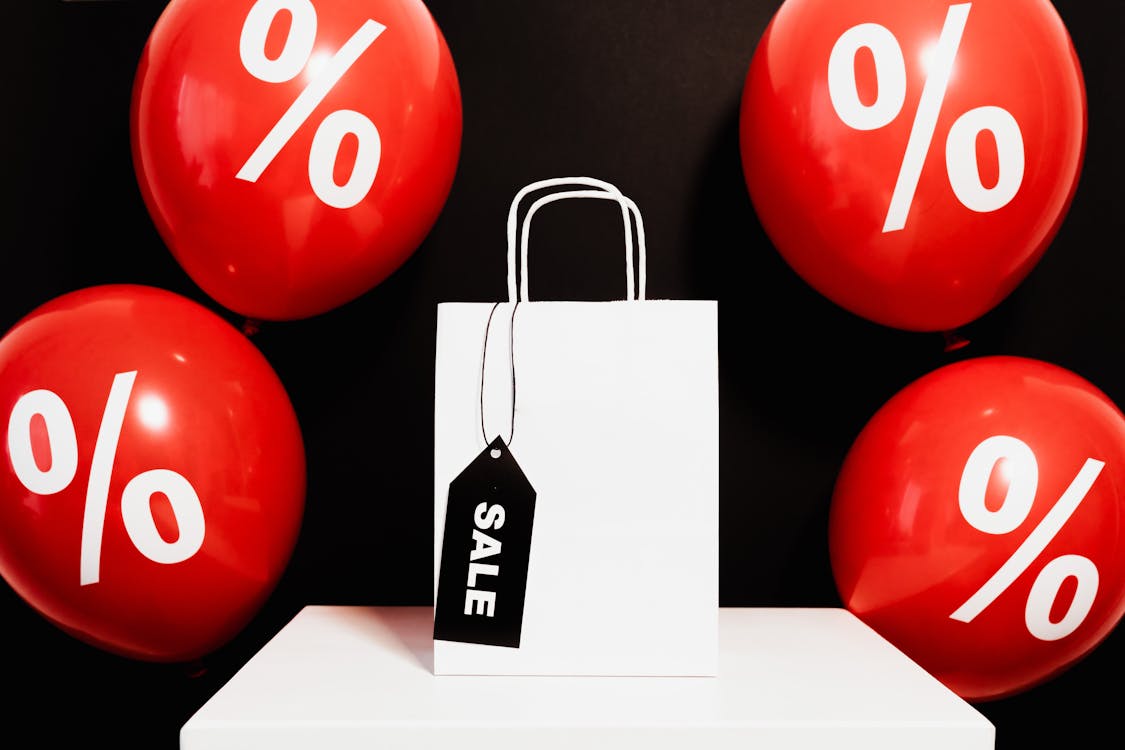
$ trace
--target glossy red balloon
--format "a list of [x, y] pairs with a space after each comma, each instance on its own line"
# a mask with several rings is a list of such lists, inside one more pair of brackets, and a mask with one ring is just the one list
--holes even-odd
[[293, 320], [320, 314], [353, 300], [385, 280], [419, 248], [444, 206], [456, 172], [462, 133], [461, 97], [456, 71], [444, 37], [422, 0], [171, 0], [157, 21], [142, 52], [132, 92], [131, 133], [134, 167], [147, 208], [171, 253], [195, 282], [223, 307], [257, 320]]
[[306, 478], [303, 441], [293, 407], [273, 368], [244, 335], [210, 310], [171, 292], [143, 286], [108, 285], [71, 292], [46, 303], [23, 318], [0, 339], [0, 425], [5, 456], [0, 467], [0, 573], [10, 586], [45, 618], [74, 637], [115, 654], [146, 661], [188, 662], [214, 651], [240, 633], [272, 593], [292, 554], [303, 516]]
[[830, 513], [830, 557], [836, 584], [845, 606], [963, 698], [984, 702], [1020, 693], [1053, 678], [1089, 654], [1115, 628], [1125, 611], [1125, 416], [1103, 392], [1075, 373], [1044, 361], [996, 355], [949, 364], [913, 382], [888, 401], [861, 431], [846, 457], [836, 483]]
[[986, 0], [957, 4], [942, 0], [785, 0], [757, 45], [744, 83], [739, 126], [743, 172], [755, 211], [778, 252], [809, 285], [843, 308], [882, 325], [912, 331], [950, 331], [977, 319], [1007, 297], [1035, 266], [1056, 235], [1072, 202], [1083, 164], [1087, 130], [1086, 92], [1081, 67], [1067, 30], [1050, 0]]

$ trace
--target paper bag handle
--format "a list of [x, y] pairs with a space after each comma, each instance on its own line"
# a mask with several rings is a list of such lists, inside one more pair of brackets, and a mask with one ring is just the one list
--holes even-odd
[[[610, 183], [589, 177], [568, 177], [548, 179], [529, 184], [518, 192], [512, 202], [509, 213], [507, 227], [507, 282], [509, 303], [517, 302], [516, 247], [518, 220], [518, 210], [521, 202], [531, 192], [553, 187], [581, 185], [597, 189], [591, 190], [568, 190], [551, 193], [541, 197], [532, 203], [524, 216], [520, 236], [520, 249], [519, 301], [529, 301], [528, 284], [528, 247], [531, 219], [540, 208], [555, 201], [567, 198], [588, 198], [614, 200], [620, 203], [625, 232], [627, 300], [644, 300], [646, 283], [646, 252], [644, 228], [639, 210], [634, 201], [622, 194], [618, 188]], [[634, 220], [637, 234], [637, 267], [635, 284], [633, 232]]]

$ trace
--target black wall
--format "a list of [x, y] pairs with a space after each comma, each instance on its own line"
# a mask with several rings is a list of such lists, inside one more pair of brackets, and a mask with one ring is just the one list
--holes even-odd
[[[430, 604], [432, 585], [433, 357], [437, 302], [490, 301], [504, 296], [504, 220], [515, 190], [540, 178], [579, 174], [610, 180], [639, 203], [649, 235], [649, 296], [720, 300], [721, 605], [839, 607], [825, 544], [834, 475], [857, 432], [884, 401], [912, 380], [955, 359], [992, 354], [1033, 356], [1075, 370], [1125, 405], [1125, 360], [1122, 341], [1125, 212], [1120, 207], [1125, 131], [1125, 4], [1112, 0], [1057, 0], [1084, 67], [1091, 119], [1086, 164], [1072, 209], [1054, 243], [1026, 281], [1002, 305], [962, 330], [970, 346], [947, 354], [940, 335], [896, 331], [859, 319], [819, 296], [789, 269], [761, 230], [744, 186], [738, 148], [738, 104], [747, 65], [778, 0], [616, 0], [602, 3], [553, 0], [431, 0], [428, 5], [447, 38], [459, 73], [464, 104], [464, 138], [457, 176], [445, 209], [424, 244], [396, 274], [355, 302], [305, 321], [266, 323], [253, 338], [288, 387], [307, 442], [309, 479], [305, 521], [291, 564], [267, 606], [237, 639], [195, 666], [132, 662], [95, 650], [59, 632], [0, 583], [1, 714], [9, 734], [26, 729], [44, 747], [76, 732], [121, 747], [175, 748], [180, 725], [304, 605]], [[3, 72], [3, 253], [0, 265], [0, 331], [57, 294], [100, 283], [129, 282], [159, 286], [202, 302], [237, 324], [190, 281], [161, 242], [139, 196], [129, 150], [128, 113], [135, 63], [165, 3], [154, 0], [7, 0], [0, 67]], [[1084, 741], [1119, 730], [1119, 675], [1125, 663], [1125, 634], [1119, 629], [1088, 658], [1053, 681], [1017, 696], [978, 706], [996, 725], [999, 750]], [[613, 216], [584, 201], [579, 214], [560, 207], [537, 220], [537, 293], [543, 298], [616, 298], [620, 278]]]

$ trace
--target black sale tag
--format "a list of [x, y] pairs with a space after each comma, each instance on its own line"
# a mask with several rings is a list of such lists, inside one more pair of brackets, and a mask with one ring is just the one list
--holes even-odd
[[536, 493], [501, 438], [497, 438], [451, 482], [447, 499], [434, 618], [434, 639], [518, 648], [520, 643]]

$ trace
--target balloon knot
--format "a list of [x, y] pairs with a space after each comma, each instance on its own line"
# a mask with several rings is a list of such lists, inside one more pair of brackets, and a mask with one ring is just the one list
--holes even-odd
[[190, 679], [200, 678], [208, 672], [208, 668], [204, 662], [199, 660], [198, 660], [183, 664], [183, 670], [186, 676]]
[[944, 351], [947, 353], [959, 350], [969, 345], [971, 341], [956, 331], [943, 331], [944, 343]]
[[243, 334], [250, 337], [259, 332], [260, 328], [260, 321], [248, 318], [243, 323], [241, 329]]

